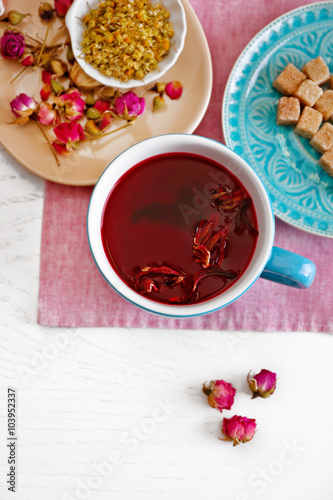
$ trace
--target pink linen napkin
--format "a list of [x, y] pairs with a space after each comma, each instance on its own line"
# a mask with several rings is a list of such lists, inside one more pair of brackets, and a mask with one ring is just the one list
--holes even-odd
[[[152, 315], [136, 308], [112, 290], [97, 270], [89, 250], [86, 233], [86, 215], [92, 188], [72, 187], [46, 182], [41, 249], [40, 283], [38, 323], [43, 325], [72, 327], [91, 326], [144, 327], [227, 330], [284, 331], [333, 331], [333, 291], [329, 256], [333, 249], [333, 241], [306, 233], [277, 220], [275, 245], [297, 252], [314, 261], [317, 267], [317, 274], [313, 284], [308, 290], [298, 290], [259, 279], [248, 292], [234, 303], [218, 312], [205, 316], [187, 319], [173, 319]], [[201, 22], [206, 34], [212, 55], [214, 80], [212, 98], [206, 114], [196, 133], [222, 142], [221, 105], [224, 88], [231, 69], [241, 51], [258, 31], [278, 16], [292, 9], [311, 2], [302, 0], [240, 0], [216, 1], [189, 0]]]

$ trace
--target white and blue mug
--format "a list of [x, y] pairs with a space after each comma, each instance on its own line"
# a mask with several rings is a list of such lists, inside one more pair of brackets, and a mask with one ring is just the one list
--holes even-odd
[[[273, 246], [275, 227], [274, 213], [269, 197], [263, 184], [252, 168], [237, 154], [225, 146], [213, 140], [195, 135], [179, 134], [168, 134], [147, 139], [127, 149], [111, 162], [101, 176], [94, 189], [89, 206], [87, 220], [87, 229], [90, 248], [97, 267], [110, 285], [123, 297], [146, 311], [172, 317], [190, 317], [213, 312], [233, 302], [247, 291], [259, 277], [297, 288], [307, 288], [312, 284], [316, 270], [314, 263], [306, 258], [283, 249]], [[259, 233], [254, 254], [246, 270], [232, 286], [218, 295], [204, 302], [182, 305], [172, 305], [153, 301], [136, 292], [125, 284], [113, 269], [105, 253], [102, 240], [101, 227], [104, 207], [110, 192], [118, 181], [129, 169], [148, 158], [162, 154], [173, 152], [191, 153], [206, 157], [222, 165], [239, 179], [252, 199], [256, 214]]]

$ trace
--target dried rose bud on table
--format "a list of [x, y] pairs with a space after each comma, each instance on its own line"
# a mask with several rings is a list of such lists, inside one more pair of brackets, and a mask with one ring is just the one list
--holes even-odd
[[262, 369], [258, 374], [253, 376], [250, 371], [247, 377], [248, 383], [250, 388], [253, 393], [253, 398], [260, 396], [263, 398], [267, 398], [274, 393], [276, 387], [277, 377], [276, 373], [270, 371], [266, 369]]
[[229, 383], [221, 380], [210, 381], [209, 385], [203, 383], [203, 390], [204, 394], [208, 397], [208, 402], [211, 407], [216, 409], [221, 412], [225, 409], [230, 410], [234, 402], [234, 398], [236, 393], [236, 389]]
[[226, 441], [233, 441], [233, 446], [250, 441], [253, 438], [256, 431], [257, 424], [255, 419], [250, 419], [246, 417], [236, 415], [229, 419], [225, 418], [224, 417], [222, 425], [222, 432], [226, 439], [219, 439]]

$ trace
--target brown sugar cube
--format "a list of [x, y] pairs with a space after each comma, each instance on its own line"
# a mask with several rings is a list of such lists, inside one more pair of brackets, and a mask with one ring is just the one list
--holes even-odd
[[308, 106], [305, 106], [302, 112], [300, 119], [297, 124], [294, 130], [297, 134], [306, 138], [310, 140], [318, 130], [322, 122], [323, 118], [321, 113]]
[[325, 83], [329, 80], [330, 74], [329, 69], [322, 57], [318, 55], [318, 57], [310, 61], [302, 68], [302, 72], [306, 74], [308, 78], [318, 85], [321, 85]]
[[298, 88], [293, 95], [298, 98], [303, 106], [308, 106], [312, 107], [323, 93], [322, 87], [320, 87], [311, 80], [309, 79], [305, 79]]
[[333, 126], [329, 123], [324, 123], [324, 125], [315, 133], [310, 142], [311, 146], [315, 149], [322, 154], [329, 150], [333, 145]]
[[333, 177], [333, 151], [331, 150], [329, 150], [322, 155], [319, 161], [319, 165], [331, 176]]
[[281, 97], [278, 102], [277, 111], [277, 118], [276, 120], [278, 125], [296, 125], [300, 117], [300, 103], [298, 99], [294, 97]]
[[288, 96], [292, 95], [306, 78], [305, 74], [303, 73], [291, 63], [289, 63], [282, 72], [281, 72], [273, 83], [273, 87], [277, 89], [281, 94]]
[[314, 107], [316, 110], [322, 113], [324, 121], [326, 121], [332, 116], [333, 112], [333, 90], [328, 89], [324, 91], [315, 104]]

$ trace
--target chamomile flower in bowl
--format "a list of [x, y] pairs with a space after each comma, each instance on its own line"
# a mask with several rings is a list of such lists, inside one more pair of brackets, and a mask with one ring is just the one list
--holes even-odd
[[161, 78], [175, 63], [183, 49], [186, 33], [186, 19], [184, 9], [180, 0], [166, 0], [160, 1], [150, 0], [93, 0], [89, 4], [84, 0], [75, 0], [66, 16], [65, 22], [70, 34], [73, 52], [75, 58], [85, 73], [99, 82], [103, 85], [124, 89], [147, 85]]

